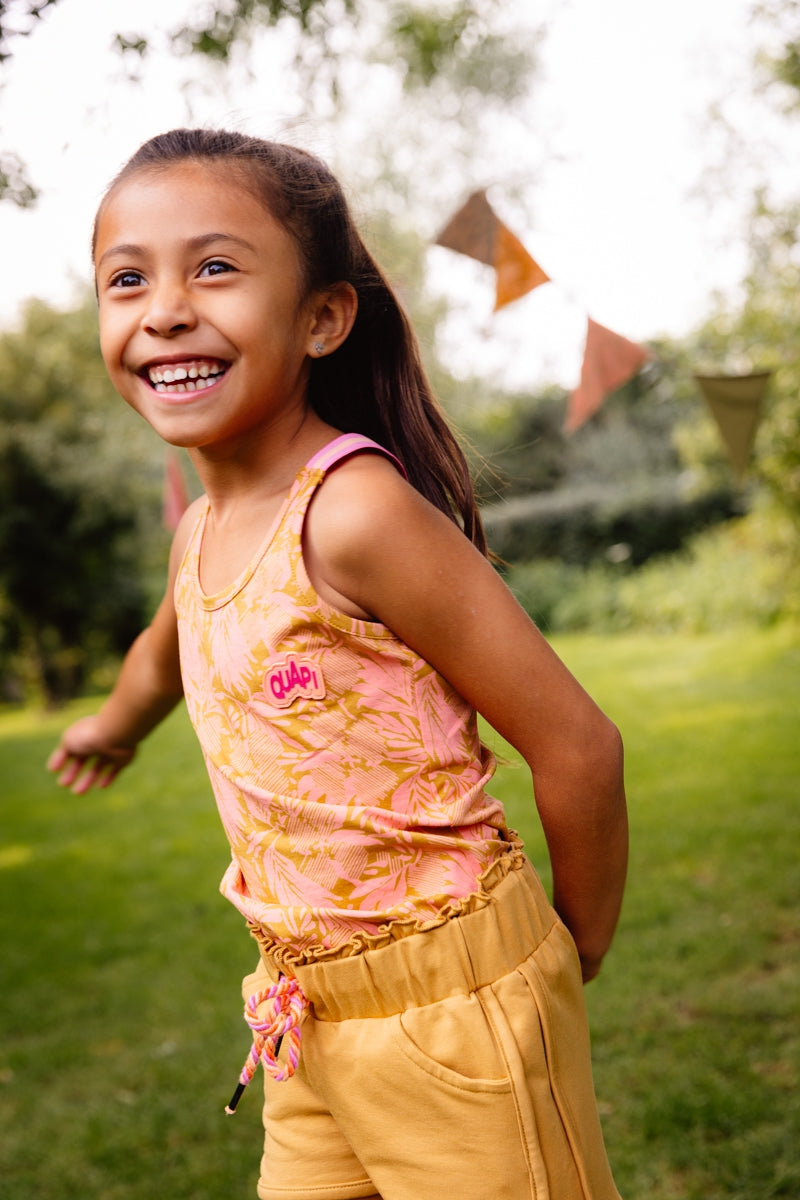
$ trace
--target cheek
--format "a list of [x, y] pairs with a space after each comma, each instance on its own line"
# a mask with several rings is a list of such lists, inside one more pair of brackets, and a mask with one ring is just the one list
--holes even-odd
[[100, 351], [108, 371], [112, 372], [118, 366], [123, 343], [116, 323], [101, 306], [99, 313], [99, 337]]

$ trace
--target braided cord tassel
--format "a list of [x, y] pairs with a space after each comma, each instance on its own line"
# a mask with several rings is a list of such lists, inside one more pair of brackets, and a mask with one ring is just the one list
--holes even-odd
[[[288, 1079], [295, 1073], [299, 1060], [301, 1035], [300, 1020], [309, 1003], [296, 979], [281, 976], [278, 982], [250, 996], [245, 1005], [244, 1017], [253, 1032], [253, 1043], [243, 1066], [236, 1091], [225, 1111], [230, 1115], [234, 1113], [244, 1089], [252, 1079], [260, 1062], [268, 1073], [278, 1082]], [[287, 1062], [284, 1066], [278, 1062], [278, 1055], [285, 1037], [288, 1042]]]

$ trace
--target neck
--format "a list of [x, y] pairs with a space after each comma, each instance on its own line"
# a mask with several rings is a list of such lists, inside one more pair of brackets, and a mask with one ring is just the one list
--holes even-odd
[[216, 518], [221, 521], [240, 508], [243, 501], [252, 506], [288, 490], [302, 467], [315, 452], [335, 437], [339, 431], [324, 422], [313, 411], [309, 410], [289, 423], [284, 422], [237, 440], [235, 444], [190, 448], [189, 453]]

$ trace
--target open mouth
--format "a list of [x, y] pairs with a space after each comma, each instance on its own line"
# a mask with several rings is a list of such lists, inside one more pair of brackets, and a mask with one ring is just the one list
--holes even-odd
[[200, 361], [191, 360], [180, 363], [158, 364], [150, 366], [142, 373], [157, 393], [184, 393], [204, 390], [214, 385], [227, 371], [228, 364], [220, 360], [206, 360]]

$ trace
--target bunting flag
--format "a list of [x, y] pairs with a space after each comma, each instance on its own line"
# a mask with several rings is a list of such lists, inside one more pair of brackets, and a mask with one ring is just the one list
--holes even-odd
[[599, 324], [589, 316], [584, 354], [579, 385], [570, 395], [564, 428], [565, 432], [572, 433], [587, 421], [601, 406], [607, 397], [634, 376], [650, 357], [648, 350]]
[[163, 522], [168, 529], [174, 532], [189, 503], [188, 492], [178, 456], [174, 451], [168, 451], [166, 459], [163, 504]]
[[718, 427], [729, 460], [737, 477], [741, 479], [747, 471], [755, 437], [762, 415], [764, 395], [772, 372], [766, 371], [738, 376], [725, 375], [709, 376], [695, 374], [694, 378], [698, 384]]
[[521, 242], [498, 218], [487, 199], [485, 189], [472, 194], [435, 239], [435, 243], [473, 258], [494, 268], [496, 273], [496, 292], [495, 311], [526, 294], [538, 286], [549, 281], [549, 277], [531, 256]]

